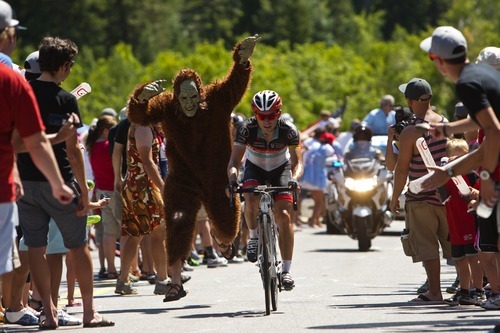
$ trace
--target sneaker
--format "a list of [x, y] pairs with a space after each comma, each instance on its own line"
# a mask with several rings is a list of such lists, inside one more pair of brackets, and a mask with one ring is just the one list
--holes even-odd
[[136, 294], [138, 293], [136, 288], [133, 287], [131, 282], [129, 282], [125, 283], [120, 280], [117, 280], [115, 291], [115, 294], [126, 295], [132, 294]]
[[258, 238], [250, 238], [247, 247], [247, 258], [249, 262], [255, 263], [257, 260], [258, 242]]
[[[58, 326], [77, 326], [82, 324], [82, 321], [79, 319], [70, 315], [66, 312], [61, 309], [57, 309], [58, 319]], [[46, 318], [45, 313], [42, 311], [40, 315], [40, 322], [43, 322]]]
[[182, 270], [187, 272], [188, 271], [192, 271], [195, 269], [193, 268], [189, 265], [187, 261], [184, 261]]
[[181, 274], [181, 283], [184, 284], [188, 282], [191, 278], [191, 276], [183, 274]]
[[245, 259], [239, 254], [238, 254], [232, 258], [232, 259], [227, 262], [231, 263], [241, 263], [245, 262]]
[[228, 263], [228, 260], [222, 257], [220, 257], [216, 255], [214, 255], [214, 258], [211, 258], [207, 260], [207, 267], [210, 268], [223, 267], [227, 267]]
[[189, 257], [187, 261], [187, 262], [190, 266], [194, 266], [195, 267], [200, 266], [200, 262], [195, 259], [191, 257]]
[[192, 250], [194, 251], [191, 251], [190, 255], [190, 259], [195, 260], [193, 261], [199, 262], [201, 258], [197, 252], [197, 251]]
[[448, 304], [448, 305], [455, 306], [460, 304], [460, 299], [469, 295], [469, 292], [465, 293], [463, 293], [460, 291], [459, 291], [452, 296], [452, 297], [445, 299], [444, 298], [444, 302]]
[[446, 292], [452, 294], [456, 293], [459, 289], [459, 280], [458, 276], [457, 276], [454, 282], [451, 286], [446, 289]]
[[128, 276], [129, 282], [134, 283], [136, 283], [140, 281], [140, 278], [136, 276], [131, 273], [129, 273]]
[[425, 292], [429, 291], [429, 289], [428, 280], [426, 280], [423, 285], [420, 286], [417, 290], [417, 294], [427, 293]]
[[488, 298], [488, 300], [482, 304], [481, 305], [482, 308], [489, 310], [500, 310], [500, 294], [491, 294], [490, 298]]
[[170, 279], [168, 279], [163, 282], [161, 282], [157, 281], [155, 284], [154, 294], [157, 295], [165, 295], [169, 290], [172, 283]]
[[9, 309], [5, 310], [4, 321], [7, 324], [15, 324], [25, 326], [38, 325], [39, 323], [39, 318], [38, 318], [30, 311], [26, 308], [23, 308], [22, 310], [15, 312]]
[[294, 281], [290, 273], [291, 272], [283, 272], [281, 278], [282, 280], [282, 284], [285, 290], [289, 291], [293, 289], [294, 287]]
[[468, 295], [463, 295], [465, 296], [460, 297], [459, 302], [460, 305], [478, 305], [478, 306], [485, 301], [486, 301], [486, 297], [484, 291], [485, 290], [476, 290], [474, 291], [470, 291]]

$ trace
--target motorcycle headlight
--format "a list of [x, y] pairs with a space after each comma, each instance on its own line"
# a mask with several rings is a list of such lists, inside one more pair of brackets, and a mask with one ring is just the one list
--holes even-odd
[[350, 190], [352, 191], [361, 192], [365, 192], [373, 190], [377, 185], [377, 180], [376, 176], [371, 178], [356, 179], [350, 178], [346, 178], [345, 183], [345, 187]]

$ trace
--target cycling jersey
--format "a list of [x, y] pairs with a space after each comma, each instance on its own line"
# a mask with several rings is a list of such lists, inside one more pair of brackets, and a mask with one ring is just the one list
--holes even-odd
[[271, 171], [281, 166], [290, 160], [290, 156], [289, 147], [295, 147], [299, 145], [299, 136], [298, 131], [292, 123], [285, 119], [279, 118], [277, 124], [272, 140], [267, 142], [259, 126], [255, 117], [251, 117], [246, 120], [238, 130], [234, 143], [238, 145], [246, 146], [246, 160], [267, 171]]

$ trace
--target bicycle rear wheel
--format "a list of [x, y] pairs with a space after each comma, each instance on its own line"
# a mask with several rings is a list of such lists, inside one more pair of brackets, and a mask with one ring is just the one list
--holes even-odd
[[261, 256], [262, 254], [261, 269], [261, 275], [263, 283], [265, 298], [266, 311], [266, 315], [269, 315], [271, 311], [271, 276], [270, 272], [271, 266], [270, 261], [271, 261], [269, 241], [270, 240], [268, 230], [268, 216], [265, 214], [263, 214], [261, 228], [262, 226], [261, 235], [261, 239], [262, 249]]

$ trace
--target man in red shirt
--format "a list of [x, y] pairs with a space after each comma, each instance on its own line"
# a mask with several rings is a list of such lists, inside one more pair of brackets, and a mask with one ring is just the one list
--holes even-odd
[[64, 205], [73, 200], [73, 192], [64, 182], [57, 165], [51, 145], [44, 132], [45, 128], [41, 120], [37, 103], [31, 87], [24, 81], [22, 77], [3, 64], [0, 64], [0, 103], [0, 117], [2, 121], [0, 125], [0, 275], [13, 270], [12, 254], [15, 250], [14, 246], [15, 228], [18, 219], [16, 202], [23, 194], [19, 179], [15, 177], [16, 172], [12, 139], [13, 133], [17, 131], [37, 166], [47, 178], [51, 186], [53, 196]]

